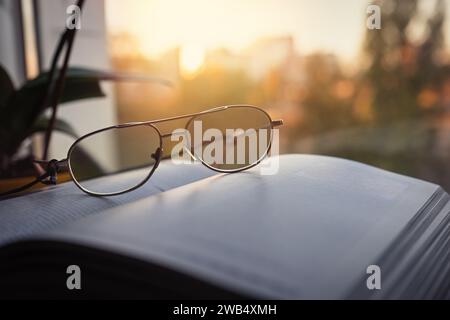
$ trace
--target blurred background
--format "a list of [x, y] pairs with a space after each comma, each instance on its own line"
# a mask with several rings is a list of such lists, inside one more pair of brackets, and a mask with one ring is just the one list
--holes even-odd
[[[82, 27], [76, 40], [71, 64], [160, 76], [173, 82], [174, 88], [139, 82], [103, 84], [107, 98], [78, 102], [60, 109], [59, 115], [73, 124], [80, 135], [113, 123], [146, 120], [191, 112], [228, 104], [254, 104], [266, 110], [275, 118], [283, 118], [285, 123], [280, 133], [280, 153], [311, 153], [343, 157], [440, 184], [450, 191], [450, 23], [450, 0], [396, 0], [374, 1], [350, 0], [333, 1], [325, 0], [127, 0], [88, 0], [82, 16]], [[16, 84], [47, 68], [58, 37], [65, 23], [65, 9], [72, 1], [48, 0], [26, 0], [16, 1], [0, 0], [0, 33], [13, 32], [18, 20], [13, 19], [16, 3], [20, 3], [20, 16], [24, 22], [18, 28], [23, 31], [23, 57], [14, 52], [14, 46], [0, 46], [0, 60], [15, 77]], [[365, 11], [370, 3], [381, 7], [381, 29], [369, 30], [366, 25], [369, 14]], [[61, 135], [52, 141], [52, 156], [63, 158], [72, 140]]]

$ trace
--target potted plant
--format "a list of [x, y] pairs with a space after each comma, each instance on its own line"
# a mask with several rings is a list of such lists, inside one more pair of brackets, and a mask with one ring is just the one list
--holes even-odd
[[[28, 176], [36, 178], [44, 170], [33, 160], [38, 159], [46, 160], [51, 134], [56, 130], [77, 138], [76, 132], [69, 123], [57, 118], [57, 105], [84, 99], [104, 97], [100, 84], [102, 80], [117, 81], [150, 81], [171, 86], [170, 82], [156, 77], [149, 76], [120, 74], [79, 67], [69, 67], [69, 61], [77, 29], [73, 29], [65, 29], [62, 33], [56, 48], [49, 71], [43, 72], [33, 79], [26, 81], [20, 88], [15, 88], [10, 77], [4, 68], [0, 65], [0, 197], [3, 192], [19, 187], [31, 179], [23, 178]], [[43, 155], [33, 155], [30, 148], [24, 148], [24, 142], [29, 141], [32, 135], [45, 132], [44, 149]], [[51, 108], [51, 116], [45, 116], [44, 112]], [[80, 8], [83, 6], [84, 0], [79, 0], [77, 4]], [[58, 62], [62, 59], [62, 65], [58, 68]]]

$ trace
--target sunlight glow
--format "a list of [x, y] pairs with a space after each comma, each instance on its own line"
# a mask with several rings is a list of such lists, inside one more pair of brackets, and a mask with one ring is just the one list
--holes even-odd
[[319, 51], [331, 52], [347, 57], [353, 62], [358, 52], [365, 29], [365, 14], [368, 1], [360, 0], [331, 1], [327, 0], [205, 0], [132, 0], [126, 1], [106, 0], [106, 15], [109, 34], [124, 32], [134, 35], [140, 44], [143, 53], [147, 56], [155, 58], [176, 47], [180, 47], [193, 42], [205, 49], [226, 48], [231, 51], [238, 52], [245, 49], [260, 38], [291, 35], [299, 51], [303, 54]]
[[181, 71], [187, 75], [191, 75], [196, 73], [200, 69], [203, 64], [204, 60], [205, 52], [200, 46], [194, 45], [186, 45], [181, 48], [180, 57], [180, 61]]

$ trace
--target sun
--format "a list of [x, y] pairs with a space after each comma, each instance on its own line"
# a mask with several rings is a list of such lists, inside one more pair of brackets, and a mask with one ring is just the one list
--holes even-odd
[[194, 45], [186, 45], [181, 48], [180, 57], [180, 64], [182, 71], [185, 75], [192, 75], [196, 73], [200, 69], [203, 64], [205, 56], [205, 52], [200, 46]]

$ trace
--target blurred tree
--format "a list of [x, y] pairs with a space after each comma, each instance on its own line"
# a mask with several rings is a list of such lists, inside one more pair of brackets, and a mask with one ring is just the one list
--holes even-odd
[[353, 82], [346, 78], [341, 69], [337, 59], [334, 55], [317, 53], [306, 57], [304, 62], [305, 84], [305, 94], [302, 100], [303, 115], [304, 119], [300, 129], [302, 134], [315, 134], [330, 130], [347, 126], [354, 123], [351, 110], [352, 106], [353, 86]]
[[[431, 15], [425, 20], [419, 11], [418, 1], [385, 0], [378, 2], [382, 10], [382, 26], [380, 30], [366, 30], [365, 53], [368, 64], [368, 70], [364, 77], [373, 89], [373, 106], [376, 120], [383, 123], [395, 121], [402, 118], [423, 115], [425, 110], [421, 106], [419, 96], [424, 90], [438, 90], [440, 84], [442, 68], [437, 58], [443, 49], [443, 27], [445, 20], [445, 4], [443, 0], [436, 1]], [[417, 30], [423, 30], [421, 39], [412, 39], [421, 32]]]
[[246, 103], [248, 93], [252, 84], [243, 70], [231, 70], [217, 66], [205, 68], [192, 78], [183, 78], [181, 84], [182, 90], [181, 94], [182, 98], [182, 109], [180, 112], [202, 111], [209, 107], [215, 107], [224, 105], [228, 105], [240, 103]]

